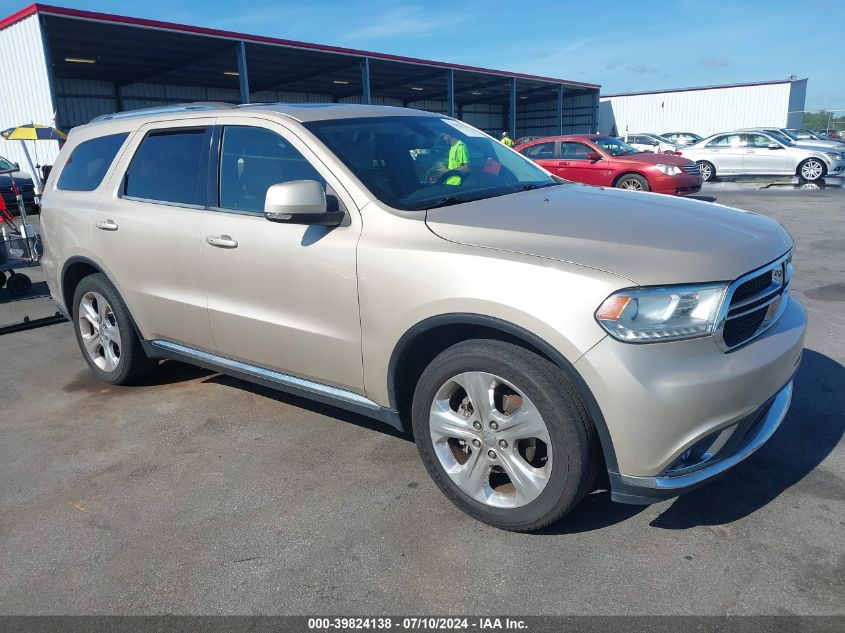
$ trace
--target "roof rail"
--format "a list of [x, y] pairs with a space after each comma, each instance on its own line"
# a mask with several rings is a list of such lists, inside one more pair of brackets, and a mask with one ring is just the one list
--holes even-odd
[[159, 114], [183, 112], [225, 110], [236, 108], [238, 106], [234, 104], [222, 102], [196, 102], [192, 103], [185, 103], [137, 109], [98, 116], [91, 120], [92, 123], [97, 122], [141, 116], [153, 114]]

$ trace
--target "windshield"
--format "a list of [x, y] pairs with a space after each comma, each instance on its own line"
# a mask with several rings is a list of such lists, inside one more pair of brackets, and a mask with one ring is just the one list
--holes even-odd
[[419, 210], [493, 197], [558, 184], [552, 177], [529, 160], [478, 130], [460, 121], [426, 116], [394, 116], [317, 121], [305, 124], [355, 175], [379, 200], [395, 208], [405, 210]]
[[785, 135], [774, 130], [767, 130], [770, 136], [771, 136], [785, 145], [790, 146], [795, 146], [791, 139], [786, 137]]
[[614, 137], [601, 137], [593, 139], [593, 143], [597, 145], [609, 154], [613, 156], [618, 156], [636, 153], [638, 153], [638, 150], [619, 139]]
[[0, 157], [0, 171], [8, 170], [12, 170], [15, 169], [13, 163], [4, 158]]
[[780, 129], [782, 130], [779, 130], [782, 134], [793, 140], [799, 140], [799, 137], [790, 131], [785, 129]]

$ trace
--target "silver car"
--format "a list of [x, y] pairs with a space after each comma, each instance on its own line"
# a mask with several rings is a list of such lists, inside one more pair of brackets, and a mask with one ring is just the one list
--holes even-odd
[[799, 147], [814, 148], [827, 148], [837, 150], [845, 150], [845, 143], [836, 140], [813, 138], [801, 138], [789, 130], [781, 128], [764, 128], [748, 128], [739, 131], [761, 131], [778, 137], [782, 137]]
[[641, 152], [647, 152], [673, 154], [683, 145], [676, 143], [655, 133], [630, 133], [625, 136], [625, 142]]
[[845, 152], [830, 148], [810, 148], [797, 146], [781, 135], [759, 131], [738, 131], [714, 135], [694, 145], [681, 149], [681, 155], [695, 161], [699, 166], [703, 181], [713, 181], [717, 176], [758, 175], [796, 175], [808, 182], [815, 182], [829, 175], [839, 175], [845, 172]]
[[[108, 116], [72, 131], [45, 186], [43, 218], [45, 276], [55, 303], [71, 321], [83, 358], [97, 378], [119, 386], [157, 372], [160, 358], [188, 362], [361, 413], [413, 434], [424, 466], [447, 498], [475, 518], [501, 528], [522, 531], [542, 528], [571, 510], [607, 471], [614, 501], [643, 504], [665, 499], [704, 484], [744, 460], [772, 436], [786, 415], [803, 346], [807, 313], [790, 292], [793, 240], [770, 218], [693, 200], [564, 182], [486, 134], [456, 119], [404, 108], [339, 104], [238, 106], [201, 104]], [[322, 455], [319, 478], [345, 456]]]

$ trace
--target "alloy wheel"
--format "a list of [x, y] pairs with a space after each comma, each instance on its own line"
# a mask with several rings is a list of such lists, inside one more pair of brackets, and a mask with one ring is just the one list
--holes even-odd
[[822, 176], [824, 168], [820, 162], [814, 159], [809, 159], [801, 166], [801, 175], [805, 180], [812, 181], [819, 179]]
[[111, 372], [115, 370], [120, 362], [121, 348], [121, 335], [113, 309], [103, 295], [97, 292], [92, 291], [84, 294], [79, 306], [78, 326], [84, 348], [89, 357], [98, 368], [106, 372]]
[[619, 188], [628, 190], [643, 191], [643, 186], [638, 180], [631, 178], [623, 180], [619, 185]]
[[709, 164], [703, 163], [699, 163], [699, 167], [701, 176], [703, 181], [709, 181], [712, 176], [712, 172], [711, 168]]
[[438, 389], [430, 409], [429, 432], [438, 460], [448, 476], [465, 493], [477, 501], [493, 507], [516, 508], [534, 501], [542, 492], [549, 480], [554, 465], [549, 431], [539, 411], [525, 394], [501, 377], [486, 372], [470, 371], [454, 376]]

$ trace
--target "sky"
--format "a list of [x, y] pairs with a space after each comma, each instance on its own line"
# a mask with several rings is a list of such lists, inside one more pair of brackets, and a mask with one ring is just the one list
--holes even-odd
[[[760, 0], [747, 2], [722, 0], [640, 0], [595, 2], [486, 0], [381, 2], [330, 0], [285, 1], [179, 0], [47, 0], [52, 4], [243, 32], [602, 84], [602, 94], [694, 86], [784, 79], [792, 75], [809, 78], [806, 104], [807, 110], [840, 109], [845, 113], [845, 56], [842, 3], [838, 0]], [[0, 0], [0, 15], [7, 15], [30, 3], [26, 0]]]

